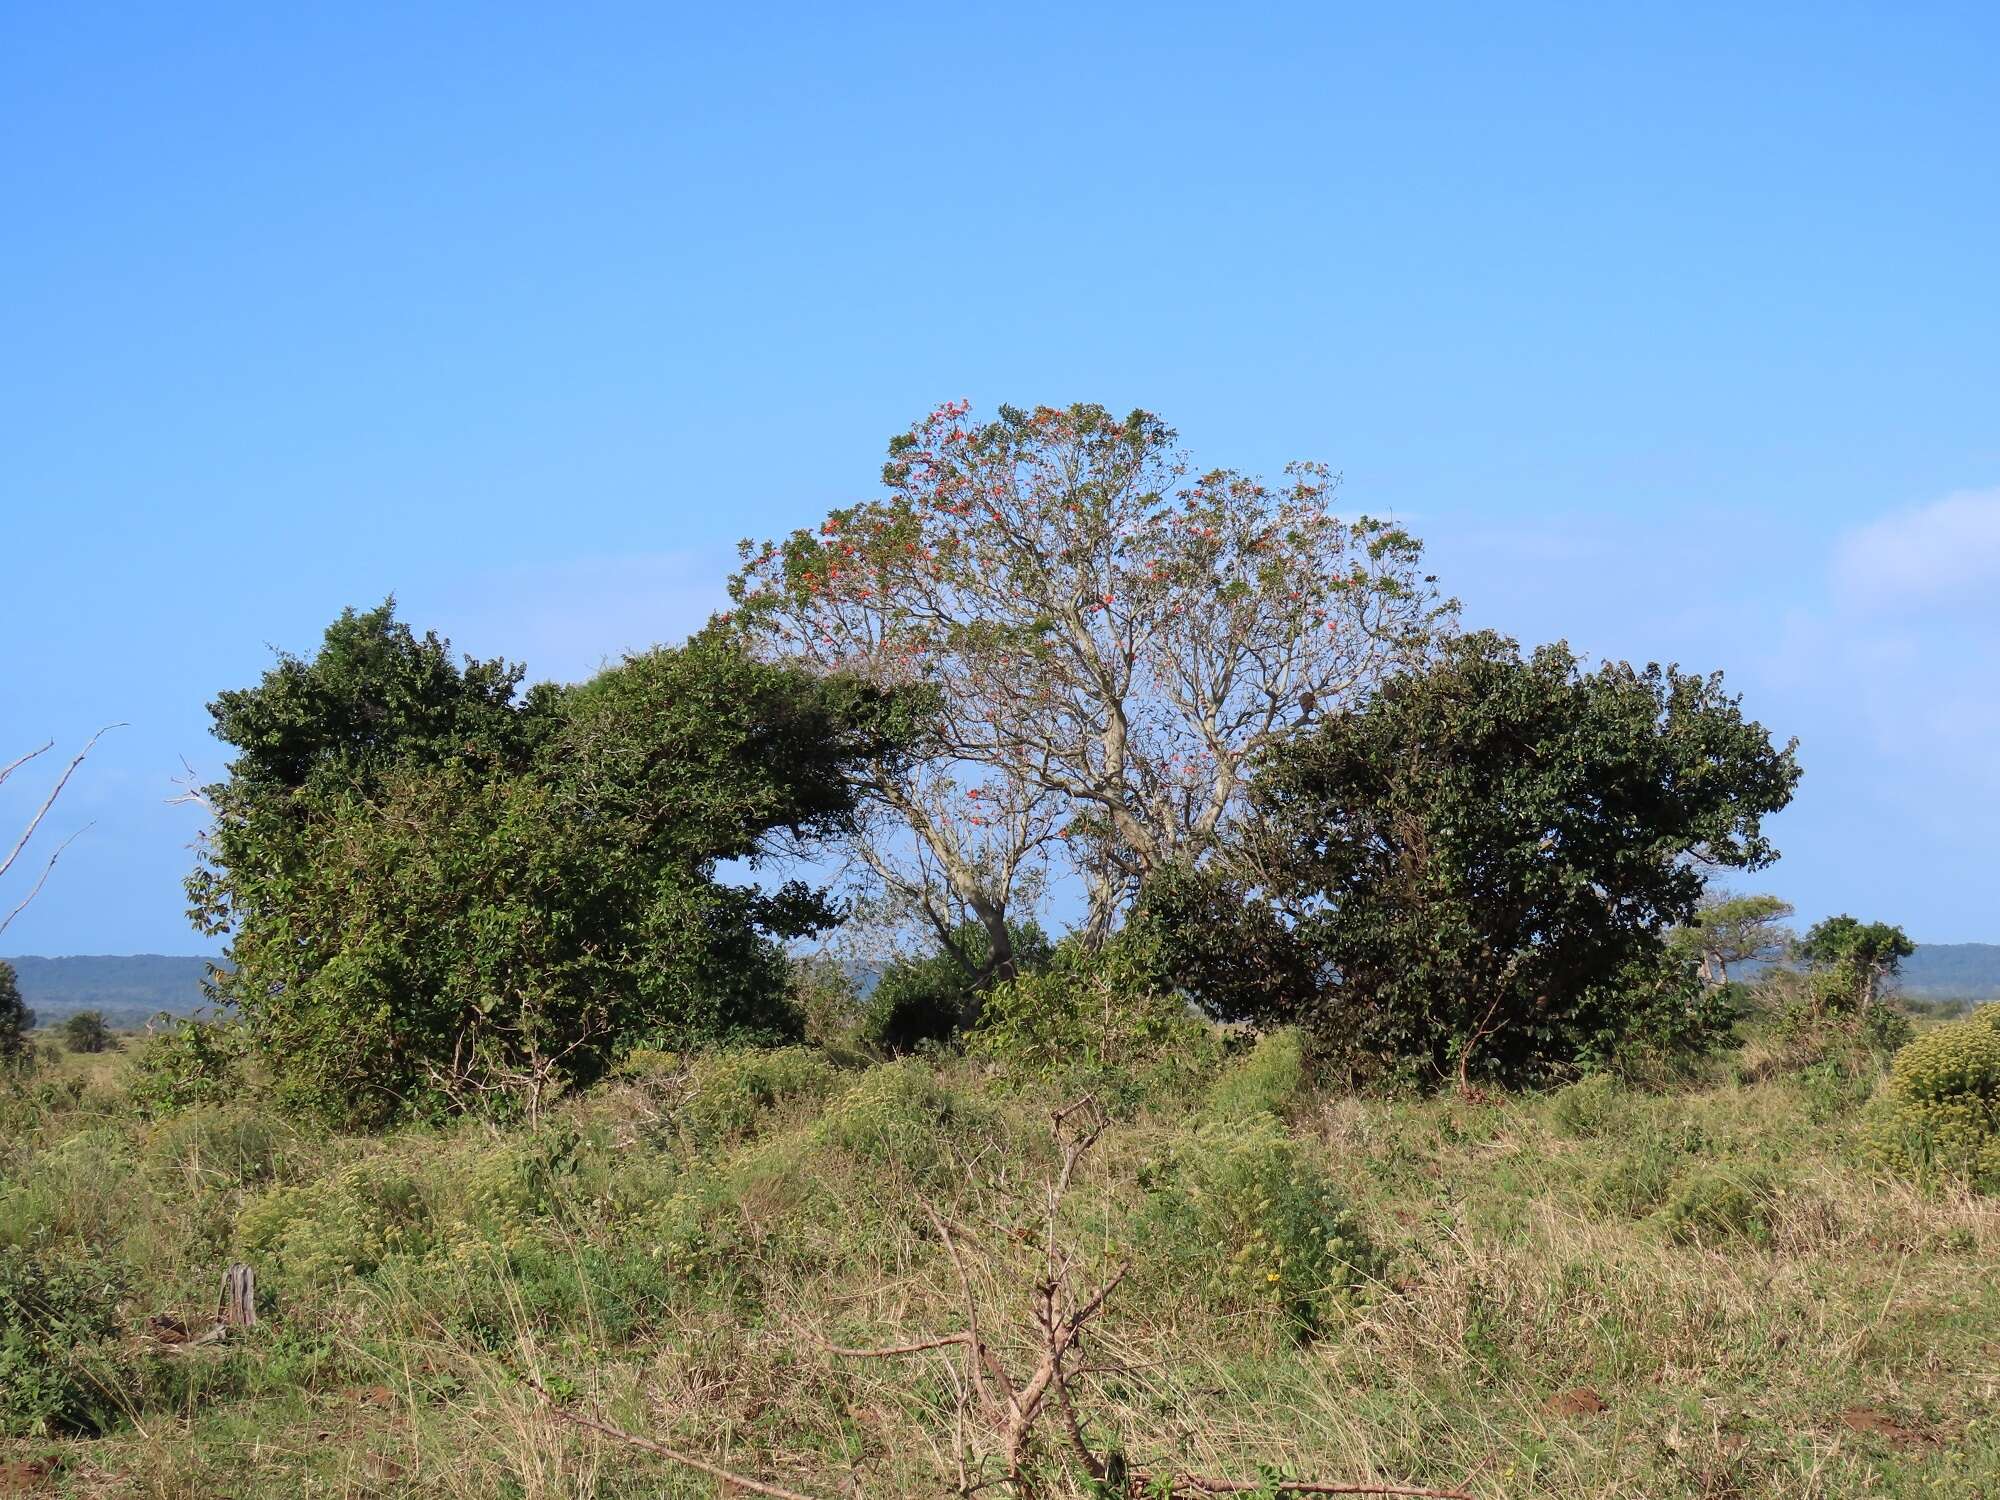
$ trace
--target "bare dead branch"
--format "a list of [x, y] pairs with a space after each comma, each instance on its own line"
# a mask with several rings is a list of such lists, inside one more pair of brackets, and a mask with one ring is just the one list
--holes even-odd
[[969, 1335], [963, 1331], [939, 1337], [898, 1346], [878, 1348], [855, 1348], [827, 1345], [826, 1352], [836, 1356], [854, 1358], [885, 1358], [905, 1356], [935, 1349], [962, 1345], [968, 1342]]
[[0, 920], [0, 933], [4, 933], [14, 920], [38, 895], [63, 852], [84, 832], [93, 825], [87, 824], [74, 832], [52, 851], [40, 874], [30, 889]]
[[[126, 726], [120, 723], [105, 726], [94, 733], [67, 765], [6, 856], [0, 859], [0, 878], [6, 875], [35, 834], [73, 775], [103, 735], [113, 729]], [[0, 783], [21, 765], [46, 751], [50, 747], [46, 745], [11, 763], [0, 775]]]

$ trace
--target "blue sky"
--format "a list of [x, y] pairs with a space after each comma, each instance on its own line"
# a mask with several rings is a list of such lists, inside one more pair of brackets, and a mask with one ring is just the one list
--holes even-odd
[[[1840, 909], [1902, 922], [1920, 941], [2000, 940], [1994, 873], [2000, 838], [2000, 13], [1991, 6], [482, 6], [0, 8], [0, 643], [0, 751], [127, 721], [79, 776], [50, 829], [91, 825], [1, 945], [13, 952], [198, 951], [177, 888], [196, 820], [166, 802], [182, 757], [219, 771], [202, 704], [263, 670], [273, 646], [307, 650], [339, 607], [397, 593], [410, 620], [558, 677], [687, 630], [714, 606], [738, 536], [779, 532], [869, 489], [886, 437], [941, 399], [1145, 405], [1170, 419], [1202, 462], [1268, 469], [1305, 455], [1343, 470], [1349, 505], [1408, 520], [1473, 622], [1606, 655], [1722, 668], [1763, 722], [1802, 741], [1803, 789], [1774, 829], [1787, 857], [1761, 880], [1813, 917]], [[25, 773], [0, 795], [0, 828], [40, 783]]]

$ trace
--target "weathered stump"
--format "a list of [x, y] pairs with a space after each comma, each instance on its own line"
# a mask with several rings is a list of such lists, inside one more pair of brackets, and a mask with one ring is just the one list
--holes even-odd
[[246, 1264], [236, 1263], [229, 1266], [223, 1278], [217, 1315], [218, 1322], [224, 1326], [249, 1328], [256, 1326], [255, 1287], [254, 1271]]

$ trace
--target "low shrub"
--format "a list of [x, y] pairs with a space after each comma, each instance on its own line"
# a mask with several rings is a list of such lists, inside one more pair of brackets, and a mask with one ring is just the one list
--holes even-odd
[[144, 1158], [150, 1168], [176, 1172], [195, 1188], [234, 1188], [271, 1181], [280, 1171], [288, 1133], [268, 1115], [238, 1106], [199, 1105], [155, 1125], [145, 1137]]
[[835, 1091], [842, 1075], [821, 1053], [804, 1046], [707, 1054], [697, 1059], [692, 1068], [688, 1095], [681, 1109], [681, 1120], [698, 1142], [710, 1143], [752, 1134], [764, 1117], [781, 1105], [824, 1099]]
[[1687, 1157], [1681, 1143], [1668, 1136], [1653, 1133], [1613, 1159], [1591, 1184], [1587, 1198], [1592, 1209], [1602, 1217], [1638, 1220], [1649, 1215], [1666, 1202]]
[[1982, 1008], [1963, 1021], [1938, 1025], [1899, 1050], [1869, 1123], [1868, 1140], [1875, 1155], [1893, 1170], [1918, 1182], [1954, 1181], [1987, 1191], [2000, 1190], [2000, 1004]]
[[272, 1189], [247, 1203], [238, 1217], [237, 1230], [242, 1246], [291, 1278], [307, 1283], [325, 1283], [347, 1276], [369, 1274], [391, 1255], [425, 1253], [434, 1242], [436, 1232], [431, 1208], [417, 1180], [391, 1163], [373, 1160], [354, 1163], [320, 1182]]
[[117, 1309], [125, 1288], [124, 1274], [115, 1266], [76, 1254], [48, 1255], [11, 1245], [0, 1247], [0, 1433], [10, 1436], [99, 1433], [110, 1426], [119, 1408], [119, 1372], [111, 1342], [118, 1330]]
[[1631, 1099], [1618, 1078], [1608, 1074], [1593, 1074], [1555, 1091], [1550, 1097], [1549, 1109], [1550, 1123], [1556, 1134], [1572, 1140], [1590, 1139], [1620, 1133], [1629, 1129], [1633, 1119]]
[[1279, 1115], [1292, 1106], [1304, 1092], [1308, 1079], [1303, 1035], [1296, 1027], [1285, 1027], [1259, 1037], [1251, 1050], [1227, 1068], [1208, 1090], [1207, 1114], [1217, 1120], [1246, 1120], [1261, 1114]]
[[1192, 1013], [1161, 972], [1155, 945], [1142, 935], [1123, 933], [1096, 949], [1072, 938], [1058, 945], [1045, 968], [994, 988], [985, 998], [980, 1023], [970, 1036], [967, 1050], [1029, 1080], [1055, 1084], [1067, 1093], [1096, 1088], [1107, 1103], [1130, 1102], [1149, 1096], [1183, 1093], [1212, 1069], [1221, 1052], [1212, 1028]]
[[1210, 1309], [1218, 1313], [1269, 1312], [1294, 1336], [1308, 1337], [1327, 1326], [1354, 1303], [1379, 1270], [1379, 1260], [1361, 1226], [1332, 1182], [1269, 1113], [1243, 1120], [1207, 1122], [1181, 1138], [1141, 1175], [1148, 1192], [1137, 1231], [1140, 1244], [1182, 1286], [1193, 1286]]
[[101, 1243], [114, 1237], [134, 1210], [136, 1162], [129, 1139], [116, 1129], [102, 1126], [75, 1132], [36, 1154], [17, 1182], [0, 1185], [0, 1243], [37, 1248], [60, 1245], [71, 1247]]
[[835, 1148], [877, 1165], [894, 1166], [920, 1178], [937, 1175], [958, 1159], [951, 1154], [954, 1144], [976, 1153], [979, 1142], [999, 1127], [998, 1119], [988, 1108], [948, 1085], [930, 1068], [912, 1058], [872, 1069], [830, 1106], [810, 1134], [814, 1146]]
[[1713, 1166], [1697, 1169], [1680, 1180], [1662, 1209], [1668, 1237], [1676, 1243], [1710, 1247], [1735, 1240], [1769, 1244], [1775, 1217], [1776, 1200], [1786, 1191], [1768, 1172], [1758, 1168], [1727, 1169]]

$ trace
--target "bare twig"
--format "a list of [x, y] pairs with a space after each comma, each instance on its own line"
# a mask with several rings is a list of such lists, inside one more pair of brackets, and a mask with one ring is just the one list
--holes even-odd
[[855, 1358], [882, 1358], [904, 1356], [939, 1348], [965, 1344], [970, 1337], [967, 1333], [960, 1332], [899, 1346], [879, 1348], [854, 1348], [826, 1345], [826, 1352], [837, 1356]]
[[[952, 1224], [928, 1201], [923, 1206], [939, 1236], [965, 1301], [966, 1329], [901, 1345], [872, 1348], [826, 1347], [832, 1355], [859, 1358], [890, 1358], [960, 1347], [965, 1349], [966, 1383], [957, 1386], [954, 1444], [961, 1497], [996, 1482], [1008, 1484], [1017, 1495], [1029, 1493], [1026, 1465], [1035, 1426], [1052, 1405], [1057, 1410], [1068, 1446], [1092, 1478], [1124, 1495], [1161, 1494], [1192, 1496], [1262, 1493], [1278, 1495], [1374, 1495], [1419, 1500], [1473, 1500], [1464, 1491], [1379, 1484], [1273, 1480], [1243, 1481], [1171, 1472], [1157, 1476], [1124, 1467], [1116, 1455], [1103, 1459], [1089, 1447], [1070, 1387], [1071, 1380], [1096, 1368], [1071, 1369], [1066, 1361], [1081, 1347], [1083, 1334], [1131, 1269], [1130, 1261], [1120, 1265], [1092, 1294], [1079, 1300], [1075, 1287], [1075, 1260], [1058, 1242], [1058, 1215], [1079, 1163], [1110, 1123], [1092, 1095], [1051, 1113], [1051, 1132], [1062, 1154], [1047, 1183], [1043, 1273], [1033, 1287], [1032, 1317], [1040, 1350], [1034, 1366], [1018, 1386], [981, 1336], [972, 1278]], [[973, 1405], [996, 1440], [1006, 1469], [1003, 1480], [969, 1483], [964, 1456], [965, 1414]]]
[[530, 1377], [525, 1382], [542, 1398], [549, 1413], [560, 1421], [598, 1433], [630, 1446], [659, 1456], [706, 1474], [728, 1485], [778, 1500], [812, 1500], [816, 1498], [790, 1489], [756, 1480], [725, 1469], [694, 1456], [624, 1430], [606, 1422], [560, 1406], [541, 1383]]
[[19, 915], [37, 896], [63, 853], [78, 837], [92, 825], [86, 824], [84, 828], [78, 829], [53, 850], [32, 887], [0, 920], [0, 934], [4, 932]]
[[[105, 733], [124, 724], [106, 725], [94, 733], [63, 770], [12, 846], [0, 859], [0, 877], [6, 876], [32, 840], [75, 772]], [[60, 844], [45, 863], [40, 875], [26, 895], [0, 919], [0, 932], [4, 932], [39, 893], [61, 855], [83, 830], [78, 830]], [[50, 741], [0, 768], [0, 785], [22, 766], [47, 752], [54, 744]]]

